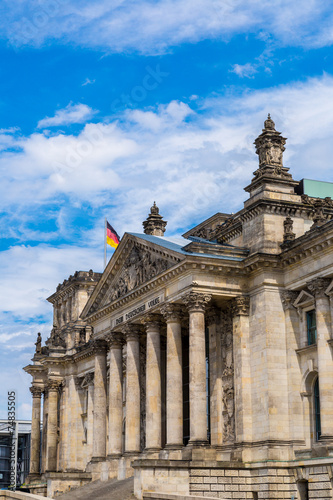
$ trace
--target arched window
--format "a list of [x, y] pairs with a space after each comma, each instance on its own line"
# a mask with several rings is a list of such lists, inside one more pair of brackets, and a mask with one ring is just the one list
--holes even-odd
[[321, 433], [320, 411], [320, 404], [319, 385], [319, 381], [318, 376], [315, 382], [313, 391], [314, 405], [314, 410], [315, 430], [316, 440], [318, 441], [320, 437]]

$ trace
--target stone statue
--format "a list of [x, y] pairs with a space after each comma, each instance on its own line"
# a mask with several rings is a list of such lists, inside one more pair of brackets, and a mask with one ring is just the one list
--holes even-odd
[[42, 333], [38, 332], [37, 339], [36, 343], [35, 341], [36, 351], [35, 349], [36, 354], [41, 354], [41, 347], [42, 339], [41, 334]]

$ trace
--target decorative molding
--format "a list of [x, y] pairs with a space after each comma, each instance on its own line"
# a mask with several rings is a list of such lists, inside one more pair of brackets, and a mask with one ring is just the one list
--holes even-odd
[[307, 286], [311, 293], [314, 295], [315, 299], [326, 297], [327, 297], [326, 293], [325, 293], [331, 282], [331, 278], [325, 278], [319, 277], [307, 283]]
[[242, 296], [235, 297], [232, 302], [231, 309], [232, 307], [232, 312], [234, 316], [247, 316], [249, 315], [250, 303], [250, 297], [246, 295], [242, 295]]
[[205, 312], [205, 310], [207, 306], [210, 301], [212, 296], [209, 294], [193, 292], [190, 292], [190, 293], [182, 297], [182, 300], [189, 312]]
[[180, 304], [172, 303], [166, 303], [161, 307], [160, 311], [164, 319], [167, 323], [170, 322], [180, 322], [182, 318], [183, 312], [182, 314], [182, 309]]
[[38, 387], [33, 385], [33, 386], [30, 387], [30, 391], [32, 395], [33, 398], [41, 398], [43, 390], [43, 388], [42, 387]]
[[300, 292], [288, 290], [283, 290], [280, 292], [282, 305], [284, 310], [295, 310], [295, 308], [294, 304]]
[[52, 379], [51, 381], [49, 378], [48, 383], [48, 392], [53, 392], [58, 391], [61, 385], [62, 381], [63, 380], [56, 380]]

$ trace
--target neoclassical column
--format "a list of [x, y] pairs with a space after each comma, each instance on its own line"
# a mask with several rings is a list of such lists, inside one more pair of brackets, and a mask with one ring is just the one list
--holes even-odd
[[200, 445], [207, 444], [207, 425], [206, 384], [206, 364], [205, 341], [205, 309], [211, 298], [211, 295], [200, 293], [192, 292], [183, 298], [183, 300], [189, 312], [189, 367], [190, 379], [189, 383], [190, 403], [190, 439], [189, 444]]
[[95, 362], [94, 383], [94, 403], [93, 426], [93, 453], [92, 460], [98, 461], [104, 459], [106, 456], [106, 377], [107, 355], [107, 345], [105, 341], [101, 340], [94, 341]]
[[122, 453], [122, 425], [123, 415], [122, 392], [122, 381], [123, 377], [122, 358], [122, 336], [119, 334], [113, 334], [111, 338], [108, 342], [110, 350], [110, 366], [109, 389], [109, 430], [108, 453], [108, 457], [119, 457]]
[[211, 444], [214, 446], [221, 446], [223, 443], [223, 420], [222, 416], [223, 408], [222, 368], [221, 347], [221, 330], [220, 319], [221, 311], [212, 307], [207, 310], [205, 317], [207, 325], [209, 329], [209, 356], [210, 378], [210, 405], [211, 427]]
[[177, 449], [183, 447], [183, 395], [182, 372], [182, 349], [181, 326], [181, 308], [179, 304], [170, 304], [163, 305], [161, 312], [167, 324], [167, 343], [166, 396], [167, 403], [166, 414], [167, 421], [166, 423], [167, 431], [166, 448]]
[[43, 412], [42, 441], [42, 451], [41, 456], [42, 460], [41, 467], [41, 472], [44, 473], [47, 469], [47, 429], [48, 427], [47, 422], [48, 416], [47, 418], [48, 412], [48, 387], [44, 385], [43, 396]]
[[58, 430], [58, 399], [59, 387], [62, 381], [56, 380], [49, 380], [48, 385], [48, 411], [47, 434], [47, 471], [52, 472], [57, 471], [57, 452]]
[[320, 406], [321, 430], [320, 440], [333, 440], [333, 402], [332, 393], [333, 371], [333, 365], [331, 349], [328, 342], [331, 338], [330, 333], [331, 323], [330, 304], [329, 299], [325, 292], [331, 281], [330, 279], [322, 278], [317, 278], [307, 284], [310, 291], [315, 297], [317, 331], [317, 345], [318, 367]]
[[32, 405], [32, 413], [31, 436], [31, 441], [30, 464], [30, 476], [40, 474], [40, 440], [41, 432], [40, 434], [41, 412], [41, 404], [42, 388], [38, 386], [33, 385], [30, 389], [33, 398]]
[[250, 346], [249, 323], [249, 314], [250, 298], [245, 295], [234, 298], [232, 303], [233, 327], [233, 347], [234, 367], [235, 373], [234, 378], [235, 388], [234, 400], [235, 412], [235, 433], [237, 442], [250, 442], [252, 439], [252, 414], [251, 393]]
[[135, 325], [129, 325], [124, 330], [127, 346], [126, 375], [126, 413], [125, 436], [125, 452], [128, 454], [136, 454], [140, 453], [140, 346], [139, 342], [140, 328]]
[[146, 447], [146, 451], [156, 452], [161, 449], [161, 437], [162, 433], [161, 424], [161, 352], [160, 329], [160, 316], [156, 314], [147, 314], [143, 321], [145, 326], [147, 335], [146, 354]]

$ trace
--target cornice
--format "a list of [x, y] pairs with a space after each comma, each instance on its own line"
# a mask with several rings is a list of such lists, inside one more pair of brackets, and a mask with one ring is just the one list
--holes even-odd
[[[318, 226], [308, 231], [302, 236], [294, 240], [294, 242], [280, 254], [280, 257], [283, 267], [294, 264], [307, 257], [310, 257], [314, 254], [327, 249], [333, 245], [333, 219], [321, 226]], [[326, 238], [323, 240], [323, 235]]]

